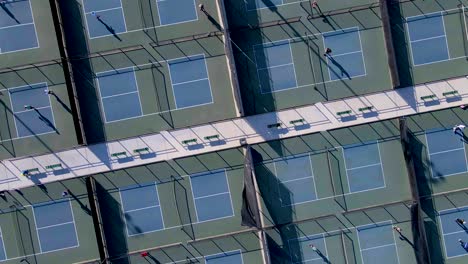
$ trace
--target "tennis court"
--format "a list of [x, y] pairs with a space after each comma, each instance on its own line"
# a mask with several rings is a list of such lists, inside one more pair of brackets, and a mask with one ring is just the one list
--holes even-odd
[[456, 221], [457, 218], [464, 219], [468, 219], [468, 207], [461, 207], [453, 209], [443, 210], [438, 212], [439, 218], [440, 231], [442, 235], [443, 241], [443, 246], [445, 253], [445, 257], [449, 259], [463, 256], [468, 255], [468, 253], [460, 244], [457, 240], [462, 239], [465, 243], [468, 239], [468, 230], [466, 226], [458, 223]]
[[55, 122], [51, 105], [49, 94], [47, 94], [48, 88], [47, 83], [41, 83], [37, 84], [31, 84], [27, 86], [16, 87], [12, 87], [8, 89], [11, 104], [15, 122], [16, 136], [18, 138], [40, 135], [50, 133], [55, 133], [56, 129]]
[[468, 9], [466, 5], [458, 1], [446, 1], [444, 5], [438, 5], [437, 1], [427, 2], [419, 0], [410, 3], [402, 3], [401, 7], [403, 19], [404, 34], [402, 40], [406, 40], [409, 66], [413, 74], [412, 78], [415, 83], [427, 82], [438, 79], [460, 76], [466, 74], [459, 68], [465, 68], [468, 54], [466, 48], [468, 43], [467, 14]]
[[[262, 24], [263, 21], [268, 26], [247, 30], [241, 29], [232, 32], [233, 49], [243, 97], [244, 107], [248, 113], [255, 114], [367, 93], [385, 90], [390, 86], [388, 65], [380, 62], [387, 60], [379, 8], [371, 7], [358, 11], [343, 12], [328, 18], [310, 16], [310, 2], [268, 1], [252, 1], [246, 3], [250, 11], [256, 6], [260, 7], [256, 22], [253, 18], [254, 12], [246, 11], [245, 17], [237, 15], [243, 3], [230, 2], [227, 9], [229, 22], [235, 25], [244, 26]], [[296, 21], [283, 25], [276, 25], [278, 14], [284, 19], [290, 19]], [[331, 4], [323, 2], [324, 7]]]
[[388, 264], [392, 263], [397, 264], [399, 263], [398, 251], [397, 250], [396, 245], [392, 223], [390, 222], [384, 222], [382, 223], [378, 223], [362, 226], [357, 227], [358, 238], [360, 249], [361, 257], [364, 264], [370, 264], [380, 262]]
[[40, 253], [53, 252], [51, 251], [63, 250], [75, 247], [79, 247], [78, 235], [76, 229], [74, 216], [70, 200], [66, 198], [66, 200], [43, 203], [33, 205], [33, 212], [36, 229], [39, 240]]
[[8, 53], [37, 48], [39, 48], [39, 44], [30, 0], [9, 0], [0, 2], [0, 41], [0, 54]]
[[465, 149], [465, 144], [460, 140], [460, 136], [454, 134], [451, 128], [446, 130], [427, 131], [426, 134], [428, 156], [431, 163], [430, 169], [432, 177], [436, 178], [457, 175], [468, 171]]

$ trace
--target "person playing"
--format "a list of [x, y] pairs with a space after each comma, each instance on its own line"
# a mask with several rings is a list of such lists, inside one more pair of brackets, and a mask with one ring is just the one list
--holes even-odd
[[65, 197], [69, 195], [69, 194], [68, 190], [64, 190], [62, 193], [62, 197]]
[[467, 251], [468, 251], [468, 243], [463, 241], [462, 239], [458, 239], [459, 242], [463, 248]]
[[333, 51], [329, 48], [326, 48], [325, 51], [324, 55], [325, 57], [330, 55], [332, 52]]
[[463, 130], [464, 130], [466, 126], [461, 124], [459, 125], [455, 125], [452, 129], [454, 133], [455, 134], [463, 137], [464, 135]]
[[458, 218], [455, 220], [458, 224], [463, 225], [467, 224], [466, 223], [466, 221], [464, 219]]
[[396, 226], [393, 227], [393, 228], [401, 237], [402, 233], [402, 229], [400, 227]]
[[317, 252], [317, 247], [316, 249], [315, 245], [311, 244], [307, 245], [314, 251]]

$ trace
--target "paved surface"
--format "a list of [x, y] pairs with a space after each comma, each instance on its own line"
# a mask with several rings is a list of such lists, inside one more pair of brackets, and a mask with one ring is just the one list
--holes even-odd
[[[458, 106], [468, 102], [468, 80], [465, 76], [454, 79], [379, 93], [356, 97], [271, 113], [198, 126], [180, 130], [166, 131], [156, 134], [100, 144], [59, 152], [52, 154], [1, 161], [0, 168], [3, 182], [0, 187], [4, 190], [22, 188], [36, 184], [56, 181], [81, 176], [152, 163], [186, 156], [232, 148], [240, 146], [240, 139], [245, 138], [247, 144], [253, 144], [275, 139], [286, 138], [342, 127], [355, 125]], [[39, 172], [34, 172], [30, 178], [20, 176], [22, 171], [38, 168]], [[443, 96], [442, 93], [457, 90], [460, 96], [450, 97]], [[304, 118], [304, 124], [297, 126], [292, 125], [288, 122]], [[61, 168], [55, 170], [46, 170], [47, 165], [61, 164]], [[422, 100], [421, 96], [436, 95], [436, 100]], [[360, 113], [359, 108], [373, 106], [374, 110]], [[181, 144], [183, 140], [197, 139], [196, 143]], [[206, 140], [205, 136], [219, 135], [219, 139]], [[352, 113], [338, 117], [336, 112], [349, 111]], [[134, 155], [134, 150], [148, 148], [139, 155]], [[282, 123], [280, 128], [268, 128], [268, 125]], [[379, 101], [379, 105], [372, 104]]]

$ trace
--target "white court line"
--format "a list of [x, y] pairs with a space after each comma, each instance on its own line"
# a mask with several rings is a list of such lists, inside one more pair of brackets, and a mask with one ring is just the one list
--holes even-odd
[[133, 91], [131, 92], [126, 92], [118, 94], [107, 96], [103, 96], [102, 99], [110, 98], [115, 97], [126, 95], [138, 93], [138, 91]]
[[124, 213], [127, 213], [137, 211], [148, 209], [154, 208], [156, 207], [160, 207], [160, 205], [152, 205], [154, 206], [150, 206], [134, 209], [124, 211]]
[[338, 57], [352, 54], [361, 53], [362, 53], [362, 47], [361, 50], [357, 51], [349, 52], [338, 54], [333, 54], [329, 56], [333, 57]]
[[412, 43], [424, 41], [429, 40], [440, 38], [444, 37], [445, 39], [446, 35], [441, 35], [439, 36], [431, 37], [415, 40], [411, 40]]
[[34, 25], [34, 23], [32, 22], [28, 23], [26, 23], [13, 25], [9, 26], [0, 27], [0, 30], [5, 29], [17, 27], [20, 27], [30, 25]]
[[85, 14], [89, 14], [103, 12], [115, 10], [120, 9], [122, 9], [122, 6], [118, 7], [110, 8], [107, 9], [99, 10], [94, 10], [89, 12], [85, 12]]
[[171, 84], [173, 85], [178, 85], [190, 83], [201, 81], [210, 79], [207, 77], [205, 78], [198, 79], [187, 81], [176, 83]]
[[209, 195], [197, 197], [196, 198], [194, 197], [195, 200], [200, 199], [212, 197], [226, 194], [230, 194], [229, 190], [228, 192], [225, 192], [217, 193]]
[[284, 66], [293, 65], [295, 64], [292, 62], [290, 63], [282, 64], [278, 65], [265, 67], [261, 68], [256, 68], [259, 70], [261, 70], [275, 68]]
[[429, 154], [432, 155], [441, 154], [455, 151], [460, 150], [464, 150], [463, 146], [462, 148], [451, 149], [449, 150], [442, 151], [431, 153]]
[[[233, 255], [238, 255], [238, 253], [241, 257], [241, 262], [242, 264], [244, 263], [243, 259], [243, 255], [241, 250], [231, 250], [233, 251], [229, 251], [215, 254], [207, 255], [203, 256], [204, 260], [205, 258], [205, 263], [208, 263], [209, 259], [208, 261], [207, 258], [214, 257], [218, 258], [228, 255], [226, 254]], [[239, 252], [236, 254], [231, 254], [229, 253]]]
[[[5, 243], [4, 242], [3, 233], [1, 227], [0, 228], [0, 232], [2, 235], [1, 234], [1, 239], [3, 247], [3, 250], [5, 258], [4, 260], [7, 260], [8, 258], [5, 247], [6, 247]], [[1, 259], [0, 261], [2, 261]]]
[[361, 166], [349, 168], [346, 169], [348, 170], [353, 170], [358, 169], [365, 168], [373, 166], [381, 165], [381, 162], [377, 163], [376, 163], [368, 165]]
[[58, 224], [50, 225], [41, 227], [37, 227], [37, 229], [42, 229], [51, 228], [64, 225], [74, 223], [73, 221], [68, 221], [70, 222], [66, 222]]
[[396, 246], [396, 243], [390, 243], [392, 244], [388, 244], [379, 246], [371, 247], [363, 249], [361, 249], [361, 251], [365, 251], [375, 249], [386, 247], [392, 246]]

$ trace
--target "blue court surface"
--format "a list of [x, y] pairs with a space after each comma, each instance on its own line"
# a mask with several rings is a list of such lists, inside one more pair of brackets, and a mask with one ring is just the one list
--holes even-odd
[[417, 66], [446, 60], [450, 59], [445, 28], [444, 19], [441, 12], [416, 16], [406, 18], [408, 35], [414, 65]]
[[468, 242], [468, 231], [467, 227], [459, 224], [455, 221], [457, 218], [464, 219], [468, 219], [468, 207], [464, 207], [462, 208], [458, 208], [440, 211], [439, 212], [439, 216], [441, 229], [445, 251], [446, 257], [451, 258], [466, 255], [468, 255], [468, 253], [461, 245], [458, 241], [458, 239], [462, 239], [464, 242]]
[[348, 28], [336, 31], [323, 33], [324, 49], [329, 48], [333, 51], [327, 57], [327, 61], [330, 79], [331, 80], [350, 79], [354, 77], [362, 76], [366, 75], [366, 71], [359, 30], [358, 28]]
[[346, 170], [349, 186], [349, 191], [352, 193], [365, 191], [385, 187], [385, 183], [382, 164], [378, 142], [345, 146], [343, 146]]
[[156, 0], [159, 17], [160, 25], [168, 25], [181, 23], [198, 20], [197, 10], [195, 0]]
[[242, 254], [240, 250], [235, 250], [237, 251], [223, 252], [223, 253], [206, 256], [205, 257], [205, 263], [208, 264], [243, 264]]
[[33, 212], [39, 241], [40, 251], [41, 253], [66, 249], [79, 246], [78, 237], [76, 230], [72, 207], [69, 199], [38, 204], [33, 205]]
[[38, 48], [39, 44], [37, 37], [30, 0], [18, 0], [14, 1], [8, 0], [10, 1], [0, 1], [0, 54], [5, 53], [29, 49]]
[[317, 194], [311, 160], [309, 155], [305, 155], [307, 156], [287, 158], [273, 162], [275, 174], [278, 179], [278, 187], [280, 196], [279, 198], [282, 206], [288, 206], [313, 201], [317, 199]]
[[139, 94], [138, 85], [135, 73], [134, 68], [129, 68], [119, 69], [105, 72], [101, 72], [96, 74], [105, 120], [108, 123], [142, 116], [142, 109]]
[[91, 38], [101, 37], [106, 36], [119, 34], [127, 31], [126, 27], [124, 11], [123, 12], [122, 4], [120, 0], [106, 0], [102, 1], [90, 0], [83, 0], [83, 7], [86, 19], [89, 36]]
[[162, 214], [160, 202], [157, 189], [157, 185], [153, 184], [142, 186], [131, 186], [120, 189], [121, 202], [126, 225], [127, 233], [128, 236], [133, 236], [156, 231], [164, 229], [164, 222]]
[[427, 146], [428, 153], [431, 164], [431, 169], [432, 177], [442, 177], [454, 175], [466, 172], [468, 171], [467, 165], [467, 161], [463, 142], [461, 141], [459, 136], [454, 134], [450, 128], [449, 130], [441, 130], [429, 132], [426, 132]]
[[[327, 248], [326, 245], [325, 238], [323, 234], [314, 235], [297, 238], [288, 240], [289, 251], [292, 263], [300, 263], [315, 264], [324, 263], [324, 257], [328, 258]], [[317, 251], [312, 250], [312, 245], [316, 247]]]
[[391, 222], [385, 222], [381, 223], [373, 224], [357, 227], [358, 236], [358, 240], [363, 264], [373, 264], [377, 263], [388, 264], [399, 264], [399, 260], [395, 241], [393, 228]]
[[[37, 84], [31, 84], [27, 86], [14, 87], [8, 89], [11, 102], [11, 107], [13, 114], [18, 138], [55, 132], [56, 128], [49, 95], [43, 91], [49, 88], [46, 83], [39, 83]], [[29, 106], [34, 107], [31, 109], [26, 109], [25, 106]]]
[[244, 0], [246, 6], [248, 11], [253, 10], [267, 8], [269, 8], [281, 5], [283, 4], [283, 0], [267, 0], [269, 1], [261, 0]]
[[190, 175], [191, 184], [191, 188], [196, 210], [197, 222], [209, 221], [234, 216], [233, 208], [227, 175], [225, 170], [198, 174]]
[[5, 251], [5, 246], [4, 242], [2, 229], [0, 227], [0, 261], [2, 261], [6, 259], [7, 259], [6, 250]]
[[213, 102], [212, 92], [209, 79], [208, 70], [205, 57], [203, 55], [197, 55], [171, 60], [168, 61], [171, 80], [175, 101], [176, 109], [180, 109], [214, 103]]
[[297, 81], [291, 47], [289, 40], [280, 41], [258, 45], [254, 45], [254, 51], [260, 88], [262, 93], [269, 93], [284, 90], [295, 88], [297, 87]]

